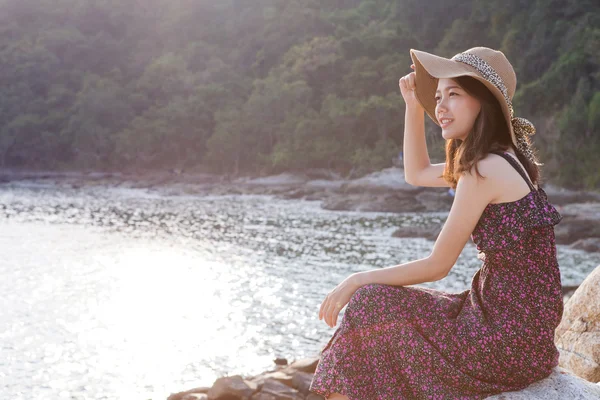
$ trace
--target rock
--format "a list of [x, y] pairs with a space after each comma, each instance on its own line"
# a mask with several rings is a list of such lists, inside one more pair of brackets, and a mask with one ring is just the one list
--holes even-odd
[[272, 379], [265, 380], [265, 382], [260, 392], [252, 396], [252, 400], [257, 400], [255, 399], [264, 400], [270, 399], [272, 398], [264, 395], [276, 396], [272, 399], [277, 400], [304, 400], [304, 396], [296, 390], [276, 380]]
[[225, 398], [237, 399], [250, 398], [257, 390], [257, 385], [253, 382], [245, 380], [239, 375], [232, 376], [218, 378], [208, 392], [208, 398], [211, 400]]
[[252, 400], [279, 400], [277, 396], [271, 394], [260, 392], [255, 394], [254, 394], [251, 399]]
[[308, 190], [303, 188], [298, 188], [300, 189], [292, 189], [281, 195], [281, 198], [288, 199], [300, 199], [312, 194], [313, 192], [312, 190]]
[[328, 199], [331, 195], [326, 191], [320, 191], [322, 192], [317, 192], [307, 195], [304, 199], [309, 201], [314, 200], [319, 201]]
[[562, 321], [555, 331], [555, 342], [560, 352], [559, 366], [568, 369], [578, 376], [591, 382], [600, 382], [600, 266], [597, 266], [583, 282], [567, 302], [564, 309]]
[[257, 385], [257, 389], [262, 390], [264, 385], [267, 380], [273, 380], [281, 383], [289, 387], [293, 387], [292, 381], [293, 379], [292, 375], [288, 374], [282, 370], [280, 371], [271, 371], [262, 373], [255, 377], [251, 378], [251, 382]]
[[366, 193], [361, 195], [357, 194], [352, 195], [332, 196], [324, 200], [321, 205], [321, 208], [329, 210], [359, 211], [368, 212], [418, 212], [426, 210], [419, 202], [410, 197], [406, 197], [402, 194], [374, 194]]
[[333, 170], [313, 168], [314, 169], [308, 169], [303, 171], [310, 179], [333, 180], [339, 180], [343, 179], [341, 175]]
[[404, 170], [399, 168], [392, 167], [378, 171], [360, 178], [349, 181], [345, 186], [346, 193], [361, 193], [368, 192], [372, 193], [381, 192], [401, 191], [408, 192], [419, 192], [423, 190], [423, 188], [407, 184], [404, 178]]
[[248, 178], [239, 178], [234, 180], [234, 183], [249, 185], [270, 186], [297, 186], [305, 183], [310, 179], [304, 174], [297, 174], [285, 172], [278, 175], [246, 179]]
[[[196, 388], [185, 391], [172, 394], [166, 399], [168, 400], [183, 400], [187, 396], [192, 394], [205, 395], [210, 389], [210, 387], [200, 387]], [[190, 399], [185, 399], [185, 400], [189, 400]]]
[[563, 285], [562, 287], [563, 299], [563, 303], [566, 304], [566, 303], [574, 293], [580, 285]]
[[600, 221], [600, 202], [592, 203], [589, 202], [585, 203], [573, 203], [565, 205], [561, 207], [560, 212], [563, 216], [572, 217], [582, 217], [595, 220]]
[[447, 190], [441, 191], [437, 191], [425, 190], [425, 191], [418, 193], [415, 197], [416, 200], [425, 207], [425, 211], [437, 212], [442, 211], [449, 211], [452, 205], [454, 198], [448, 194]]
[[209, 400], [208, 396], [206, 394], [200, 393], [192, 393], [184, 396], [181, 400]]
[[283, 358], [276, 358], [274, 361], [275, 364], [278, 365], [288, 365], [288, 363], [287, 359]]
[[570, 244], [580, 239], [593, 237], [600, 238], [600, 220], [593, 219], [588, 216], [578, 217], [563, 216], [563, 220], [559, 224], [555, 226], [555, 235], [557, 244]]
[[298, 371], [293, 374], [292, 386], [301, 393], [305, 396], [309, 394], [309, 390], [312, 379], [314, 374], [312, 373]]
[[580, 239], [568, 246], [573, 249], [582, 250], [589, 252], [600, 252], [600, 238], [589, 238], [585, 239]]
[[588, 400], [596, 400], [600, 399], [600, 386], [586, 381], [574, 375], [568, 371], [560, 367], [556, 367], [548, 377], [532, 384], [523, 390], [511, 392], [506, 392], [486, 398], [486, 400], [565, 400], [569, 399]]
[[319, 357], [309, 357], [297, 360], [296, 360], [289, 365], [290, 372], [298, 371], [305, 372], [314, 373], [319, 361]]
[[410, 226], [402, 227], [398, 229], [392, 233], [392, 237], [404, 238], [409, 237], [418, 237], [425, 238], [431, 240], [436, 240], [444, 224], [438, 224], [440, 225], [422, 226]]
[[570, 203], [597, 202], [600, 202], [600, 193], [595, 192], [575, 191], [563, 188], [560, 188], [550, 184], [542, 184], [543, 189], [548, 194], [548, 199], [553, 205], [560, 206]]

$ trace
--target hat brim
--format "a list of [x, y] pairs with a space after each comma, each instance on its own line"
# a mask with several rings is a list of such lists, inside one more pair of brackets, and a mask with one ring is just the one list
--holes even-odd
[[439, 126], [441, 126], [435, 114], [436, 103], [435, 98], [435, 93], [437, 89], [438, 80], [441, 78], [454, 78], [462, 76], [468, 76], [476, 79], [487, 87], [490, 92], [496, 97], [505, 117], [512, 141], [516, 146], [516, 140], [511, 122], [510, 110], [502, 93], [494, 84], [483, 78], [475, 68], [465, 63], [438, 56], [411, 48], [410, 52], [411, 58], [415, 66], [416, 86], [415, 94], [417, 99], [431, 119]]

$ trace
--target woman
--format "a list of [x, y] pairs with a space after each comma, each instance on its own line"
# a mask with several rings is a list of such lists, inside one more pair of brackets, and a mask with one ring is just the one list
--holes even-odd
[[[455, 195], [449, 215], [428, 257], [396, 266], [353, 274], [331, 291], [322, 303], [318, 317], [334, 328], [340, 309], [348, 303], [342, 322], [323, 351], [309, 390], [330, 399], [371, 400], [426, 399], [481, 399], [501, 392], [519, 390], [549, 375], [558, 362], [558, 352], [553, 339], [563, 311], [560, 274], [556, 256], [554, 226], [563, 218], [549, 202], [541, 185], [537, 159], [528, 136], [536, 132], [530, 121], [513, 116], [512, 100], [516, 87], [516, 77], [513, 68], [502, 52], [483, 47], [475, 47], [448, 59], [411, 49], [414, 71], [400, 79], [399, 86], [406, 103], [404, 147], [405, 179], [412, 185], [455, 188]], [[443, 279], [451, 269], [469, 238], [476, 244], [483, 265], [473, 276], [470, 289], [457, 294], [411, 285]], [[430, 164], [424, 133], [424, 112], [442, 128], [442, 135], [446, 140], [446, 163]]]

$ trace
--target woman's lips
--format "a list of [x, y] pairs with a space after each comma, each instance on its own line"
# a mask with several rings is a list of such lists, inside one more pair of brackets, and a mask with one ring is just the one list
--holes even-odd
[[444, 123], [440, 121], [440, 126], [443, 128], [447, 127], [447, 126], [453, 122], [453, 120], [451, 120], [449, 121]]

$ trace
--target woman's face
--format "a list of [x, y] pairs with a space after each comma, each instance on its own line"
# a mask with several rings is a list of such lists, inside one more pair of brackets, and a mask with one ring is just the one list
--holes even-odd
[[[471, 131], [475, 121], [481, 109], [481, 105], [478, 99], [470, 95], [463, 89], [459, 85], [456, 81], [446, 78], [439, 78], [437, 89], [435, 96], [436, 103], [435, 114], [442, 128], [442, 135], [446, 140], [451, 139], [458, 139], [465, 140], [468, 135]], [[449, 123], [444, 119], [450, 119]]]

